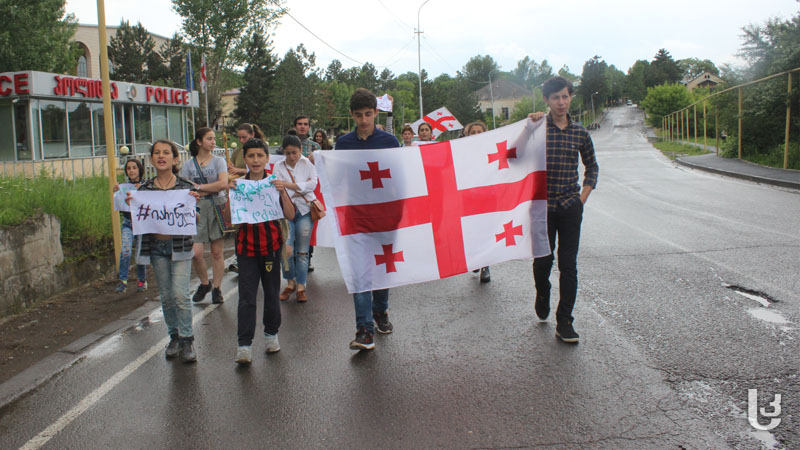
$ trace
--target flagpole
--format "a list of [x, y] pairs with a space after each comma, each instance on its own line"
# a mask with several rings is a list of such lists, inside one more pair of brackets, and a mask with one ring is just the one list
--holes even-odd
[[208, 90], [206, 87], [205, 98], [205, 109], [206, 127], [209, 127], [210, 129], [209, 120], [208, 101]]

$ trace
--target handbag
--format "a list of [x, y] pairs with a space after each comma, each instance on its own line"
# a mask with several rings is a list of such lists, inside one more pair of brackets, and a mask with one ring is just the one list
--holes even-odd
[[[214, 195], [212, 194], [202, 197], [212, 202], [212, 204], [216, 219], [222, 233], [231, 233], [236, 231], [236, 227], [231, 223], [230, 199], [226, 197], [226, 202], [224, 206], [217, 205], [214, 200]], [[196, 157], [192, 158], [192, 159], [198, 172], [202, 184], [209, 184], [201, 169]]]
[[[326, 216], [326, 211], [324, 206], [320, 200], [316, 199], [309, 202], [302, 193], [300, 195], [302, 199], [308, 204], [310, 209], [310, 213], [312, 221], [317, 221]], [[289, 171], [284, 160], [284, 166], [289, 174], [292, 180], [292, 182], [296, 184], [296, 182], [291, 171]]]

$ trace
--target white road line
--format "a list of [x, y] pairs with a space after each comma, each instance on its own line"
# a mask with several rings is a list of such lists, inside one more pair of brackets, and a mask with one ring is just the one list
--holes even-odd
[[[48, 427], [26, 443], [20, 450], [30, 450], [39, 449], [81, 415], [96, 404], [108, 393], [155, 355], [162, 351], [168, 342], [169, 337], [165, 337], [133, 361], [111, 377], [99, 387], [90, 393], [75, 406]], [[219, 307], [219, 304], [213, 304], [193, 316], [193, 325]], [[238, 288], [234, 286], [223, 295], [227, 297]]]

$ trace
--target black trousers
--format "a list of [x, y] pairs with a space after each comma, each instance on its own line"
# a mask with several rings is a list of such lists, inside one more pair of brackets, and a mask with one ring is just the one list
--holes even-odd
[[251, 257], [237, 254], [237, 260], [239, 267], [238, 286], [239, 290], [238, 309], [238, 346], [245, 346], [252, 345], [256, 327], [257, 301], [258, 286], [260, 280], [264, 293], [263, 324], [265, 333], [272, 334], [277, 334], [281, 323], [281, 316], [279, 296], [281, 268], [279, 250], [266, 256]]
[[[579, 246], [583, 208], [583, 204], [579, 199], [566, 209], [558, 208], [553, 212], [548, 212], [548, 234], [551, 251], [555, 253], [557, 236], [558, 240], [557, 246], [558, 264], [560, 273], [559, 284], [560, 299], [556, 313], [557, 323], [573, 322], [572, 311], [575, 303], [577, 291], [577, 257]], [[535, 285], [537, 293], [549, 298], [551, 286], [549, 279], [554, 259], [553, 254], [547, 256], [534, 259], [533, 270]]]

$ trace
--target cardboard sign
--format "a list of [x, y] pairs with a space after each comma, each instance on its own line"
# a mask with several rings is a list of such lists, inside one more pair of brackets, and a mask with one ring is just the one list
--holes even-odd
[[114, 211], [130, 212], [130, 207], [125, 201], [127, 197], [127, 193], [130, 191], [134, 191], [137, 189], [133, 183], [124, 183], [119, 185], [119, 189], [114, 195]]
[[284, 214], [279, 201], [279, 193], [272, 182], [278, 178], [274, 174], [266, 178], [261, 180], [251, 180], [239, 179], [235, 180], [236, 188], [229, 191], [229, 195], [231, 210], [231, 220], [233, 224], [247, 223], [254, 224], [283, 218]]

